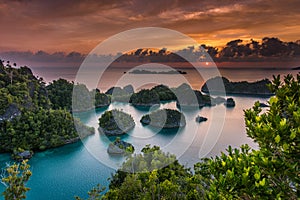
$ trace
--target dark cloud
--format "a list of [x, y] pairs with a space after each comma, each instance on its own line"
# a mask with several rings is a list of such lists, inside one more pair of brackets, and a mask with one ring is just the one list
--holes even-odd
[[133, 28], [148, 26], [154, 26], [175, 29], [193, 37], [201, 43], [208, 42], [213, 45], [221, 45], [230, 39], [243, 38], [261, 38], [265, 36], [275, 36], [285, 40], [297, 40], [299, 36], [300, 24], [299, 25], [300, 16], [299, 12], [300, 0], [280, 0], [276, 1], [246, 0], [235, 1], [229, 0], [208, 0], [200, 1], [178, 0], [153, 1], [139, 0], [124, 1], [110, 0], [85, 0], [63, 1], [59, 0], [45, 1], [32, 0], [26, 1], [0, 1], [0, 23], [1, 29], [0, 36], [1, 40], [0, 51], [15, 50], [28, 50], [35, 51], [42, 49], [52, 52], [59, 51], [71, 51], [88, 52], [104, 39], [121, 31]]

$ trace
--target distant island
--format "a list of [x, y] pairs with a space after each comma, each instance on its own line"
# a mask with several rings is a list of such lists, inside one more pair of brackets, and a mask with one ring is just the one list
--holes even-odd
[[292, 70], [300, 70], [300, 66], [292, 68]]
[[143, 116], [140, 121], [142, 124], [160, 128], [168, 128], [166, 129], [173, 128], [177, 128], [184, 127], [186, 124], [185, 116], [180, 112], [176, 110], [168, 109], [160, 109]]
[[[186, 71], [178, 70], [162, 71], [158, 71], [142, 70], [132, 70], [134, 71], [129, 71], [128, 73], [131, 74], [187, 74], [187, 72]], [[124, 72], [125, 73], [127, 73], [128, 72]]]
[[220, 87], [220, 82], [223, 82], [225, 88], [226, 94], [233, 94], [250, 95], [267, 96], [271, 96], [274, 94], [269, 90], [267, 85], [271, 83], [268, 79], [264, 79], [259, 81], [253, 82], [242, 81], [240, 82], [232, 82], [227, 79], [228, 78], [222, 77], [215, 77], [206, 81], [204, 85], [202, 86], [201, 91], [205, 93], [219, 93], [224, 92], [219, 89]]
[[114, 110], [106, 111], [99, 119], [99, 131], [104, 134], [110, 136], [116, 136], [126, 134], [126, 133], [134, 128], [135, 124], [134, 120], [133, 120], [132, 116], [122, 111], [115, 109]]

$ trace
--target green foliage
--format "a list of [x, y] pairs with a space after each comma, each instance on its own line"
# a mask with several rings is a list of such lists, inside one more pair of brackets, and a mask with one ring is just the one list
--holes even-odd
[[[79, 136], [75, 128], [75, 124], [79, 132], [81, 138], [94, 132], [95, 130], [84, 125], [76, 119], [74, 120], [71, 114], [65, 110], [50, 110], [50, 104], [56, 109], [60, 108], [69, 109], [71, 105], [72, 92], [74, 84], [62, 79], [55, 81], [46, 87], [42, 78], [36, 78], [28, 67], [12, 68], [9, 63], [5, 66], [0, 62], [0, 138], [0, 152], [13, 152], [13, 158], [18, 160], [22, 159], [18, 154], [24, 152], [32, 154], [34, 150], [43, 150], [54, 147], [60, 146], [64, 144], [73, 142], [78, 140]], [[48, 91], [50, 99], [54, 102], [51, 104], [48, 98]]]
[[95, 106], [96, 108], [108, 106], [111, 102], [111, 98], [107, 95], [102, 93], [101, 94], [99, 90], [95, 90], [92, 92], [96, 92], [94, 93], [95, 99]]
[[[64, 79], [55, 80], [46, 87], [49, 95], [49, 99], [51, 100], [53, 110], [54, 109], [66, 109], [70, 111], [72, 110], [72, 106], [75, 110], [73, 111], [83, 111], [92, 109], [93, 105], [97, 108], [99, 107], [108, 106], [111, 102], [110, 98], [105, 94], [101, 93], [98, 89], [96, 89], [89, 91], [85, 85], [81, 84], [75, 84]], [[74, 100], [73, 105], [72, 105], [72, 100]], [[71, 98], [74, 94], [73, 99]]]
[[[0, 115], [2, 115], [7, 111], [8, 107], [12, 104], [17, 105], [18, 109], [34, 109], [40, 107], [49, 108], [50, 104], [44, 82], [42, 78], [37, 79], [32, 73], [28, 67], [12, 68], [8, 63], [5, 67], [0, 61], [1, 74], [0, 72]], [[12, 117], [9, 115], [12, 113], [7, 113], [8, 117]]]
[[299, 96], [300, 90], [300, 76], [298, 74], [296, 79], [289, 75], [285, 77], [282, 83], [279, 76], [274, 78], [273, 82], [269, 85], [270, 91], [275, 93], [275, 96], [269, 99], [270, 108], [263, 112], [258, 101], [253, 108], [245, 111], [245, 121], [247, 129], [247, 135], [259, 144], [259, 150], [250, 150], [248, 146], [242, 146], [240, 150], [229, 147], [227, 155], [223, 154], [219, 157], [210, 159], [206, 159], [202, 162], [195, 165], [195, 173], [201, 176], [207, 187], [205, 191], [205, 197], [209, 199], [284, 199], [297, 199], [299, 196], [299, 185], [300, 181], [299, 166], [300, 160], [299, 139], [300, 121], [298, 116], [300, 105], [300, 100]]
[[168, 109], [160, 109], [143, 116], [140, 121], [142, 123], [148, 125], [148, 124], [155, 127], [168, 128], [178, 128], [183, 126], [186, 124], [185, 117], [182, 113], [176, 110]]
[[159, 85], [154, 87], [150, 90], [158, 94], [160, 101], [163, 101], [176, 100], [176, 96], [173, 92], [168, 86], [163, 85]]
[[220, 83], [223, 83], [227, 94], [239, 94], [268, 95], [272, 95], [272, 93], [268, 87], [266, 86], [271, 82], [267, 79], [265, 79], [254, 82], [240, 81], [242, 82], [232, 82], [227, 79], [228, 78], [222, 77], [215, 77], [206, 81], [206, 83], [202, 86], [201, 91], [206, 93], [213, 92], [223, 92], [220, 87]]
[[71, 110], [72, 104], [72, 95], [74, 83], [60, 78], [61, 79], [55, 80], [49, 84], [46, 88], [47, 89], [49, 98], [52, 104], [52, 108], [55, 109], [64, 109]]
[[0, 91], [0, 115], [4, 114], [11, 103], [12, 103], [13, 99], [11, 95], [7, 90], [6, 88], [1, 88]]
[[[185, 182], [191, 177], [191, 172], [178, 163], [174, 155], [163, 153], [158, 146], [151, 147], [148, 145], [142, 150], [142, 154], [130, 156], [123, 165], [112, 178], [109, 186], [110, 190], [104, 195], [103, 199], [184, 199], [185, 194], [188, 190], [188, 186]], [[135, 173], [129, 173], [128, 171], [133, 172]]]
[[5, 200], [21, 200], [26, 198], [26, 192], [30, 190], [29, 188], [25, 186], [26, 183], [29, 179], [31, 175], [31, 171], [29, 169], [30, 166], [27, 164], [27, 160], [25, 160], [21, 162], [23, 163], [18, 164], [14, 164], [6, 168], [6, 175], [2, 178], [2, 182], [6, 185], [6, 189], [3, 193]]
[[254, 139], [259, 145], [262, 153], [264, 157], [272, 157], [273, 162], [271, 166], [276, 173], [271, 173], [270, 175], [275, 183], [274, 190], [276, 189], [285, 188], [281, 193], [293, 197], [294, 191], [297, 190], [299, 195], [300, 174], [299, 172], [300, 154], [300, 74], [295, 78], [288, 74], [283, 81], [280, 81], [280, 76], [274, 77], [273, 83], [269, 85], [271, 91], [275, 93], [276, 96], [270, 98], [269, 102], [270, 106], [269, 110], [266, 112], [262, 112], [262, 109], [258, 107], [258, 101], [253, 108], [245, 111], [246, 124], [248, 136]]
[[120, 137], [116, 137], [115, 141], [110, 143], [109, 145], [108, 152], [108, 153], [115, 154], [123, 154], [125, 153], [127, 155], [134, 153], [134, 149], [135, 150], [133, 145], [127, 142], [123, 141], [122, 141]]
[[135, 93], [131, 96], [130, 101], [133, 105], [139, 105], [143, 106], [143, 105], [147, 106], [150, 105], [159, 104], [160, 102], [159, 95], [155, 92], [151, 90], [145, 89], [144, 89], [136, 93]]
[[195, 166], [195, 174], [200, 176], [205, 184], [209, 186], [204, 192], [208, 199], [257, 199], [261, 199], [272, 195], [276, 197], [278, 191], [274, 191], [273, 185], [265, 171], [258, 163], [262, 162], [268, 158], [262, 157], [261, 151], [252, 151], [251, 153], [248, 145], [243, 145], [240, 150], [229, 147], [227, 155], [222, 152], [221, 156], [209, 159], [204, 159], [204, 162], [198, 163]]
[[104, 131], [112, 131], [114, 130], [123, 131], [127, 132], [126, 131], [134, 127], [135, 123], [132, 116], [122, 111], [115, 109], [113, 110], [107, 111], [103, 114], [101, 116], [99, 119], [99, 125]]
[[[100, 197], [102, 197], [101, 193], [105, 190], [105, 187], [101, 187], [101, 186], [99, 183], [97, 186], [93, 188], [88, 192], [88, 196], [89, 196], [87, 200], [99, 200], [103, 199]], [[78, 200], [83, 200], [83, 199], [77, 196], [75, 196], [75, 199]]]
[[[28, 150], [43, 150], [63, 145], [63, 144], [68, 143], [75, 139], [79, 137], [79, 136], [75, 128], [74, 120], [71, 114], [64, 110], [50, 110], [41, 109], [33, 111], [28, 110], [23, 112], [22, 115], [17, 117], [10, 121], [4, 121], [0, 123], [0, 152], [11, 152], [15, 149], [20, 148]], [[81, 127], [89, 132], [92, 132], [86, 126]]]

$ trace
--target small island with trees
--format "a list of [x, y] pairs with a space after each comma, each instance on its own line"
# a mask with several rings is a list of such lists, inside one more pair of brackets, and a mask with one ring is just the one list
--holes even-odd
[[131, 99], [130, 97], [130, 102], [133, 106], [140, 107], [148, 107], [152, 106], [156, 104], [160, 104], [160, 100], [159, 95], [155, 92], [151, 90], [147, 89], [142, 89], [142, 90], [136, 93], [132, 94]]
[[101, 116], [99, 119], [99, 126], [98, 130], [102, 133], [103, 133], [108, 136], [117, 136], [125, 134], [129, 131], [133, 129], [135, 127], [135, 123], [131, 115], [128, 114], [120, 110], [115, 109], [113, 110], [107, 111], [103, 114]]
[[[264, 79], [259, 81], [253, 82], [242, 81], [240, 82], [232, 82], [227, 79], [228, 78], [222, 77], [215, 77], [206, 81], [204, 85], [202, 86], [201, 91], [205, 93], [221, 93], [226, 92], [227, 96], [229, 94], [245, 95], [264, 96], [271, 96], [275, 94], [271, 92], [267, 86], [271, 83], [268, 79]], [[224, 83], [225, 91], [221, 91], [220, 85], [220, 81]]]
[[131, 144], [127, 142], [121, 140], [120, 137], [117, 137], [114, 142], [110, 143], [108, 147], [107, 152], [112, 155], [122, 155], [126, 153], [128, 153], [130, 154], [134, 152], [134, 146]]
[[233, 98], [227, 98], [226, 102], [224, 102], [224, 105], [229, 108], [235, 107], [235, 100], [234, 102]]
[[173, 128], [177, 128], [184, 127], [186, 124], [185, 116], [180, 112], [176, 110], [168, 109], [161, 109], [150, 113], [150, 114], [145, 115], [141, 118], [140, 122], [145, 125], [149, 125], [153, 127], [162, 128], [167, 128], [165, 129]]

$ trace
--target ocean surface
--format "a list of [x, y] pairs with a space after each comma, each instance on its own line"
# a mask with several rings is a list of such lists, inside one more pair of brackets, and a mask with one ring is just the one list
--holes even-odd
[[[234, 98], [236, 105], [234, 108], [226, 108], [223, 104], [212, 107], [207, 107], [197, 110], [183, 110], [187, 123], [186, 127], [176, 130], [169, 130], [165, 131], [142, 126], [139, 121], [142, 115], [149, 112], [146, 110], [137, 109], [130, 105], [125, 103], [113, 103], [106, 110], [116, 108], [132, 114], [136, 124], [135, 128], [126, 135], [122, 137], [122, 139], [133, 144], [138, 154], [146, 144], [159, 145], [165, 151], [175, 154], [181, 163], [188, 167], [192, 167], [194, 163], [199, 162], [202, 157], [209, 157], [219, 155], [221, 151], [225, 151], [228, 146], [237, 147], [246, 143], [255, 149], [257, 146], [251, 139], [246, 136], [244, 121], [243, 110], [253, 107], [254, 101], [267, 102], [268, 98], [241, 96], [228, 96]], [[28, 184], [31, 189], [27, 194], [28, 200], [63, 200], [74, 199], [75, 194], [83, 197], [87, 197], [87, 191], [99, 183], [104, 186], [108, 186], [108, 179], [111, 175], [123, 162], [125, 158], [110, 156], [107, 154], [106, 150], [111, 139], [99, 134], [97, 130], [98, 126], [98, 119], [106, 109], [97, 109], [99, 110], [78, 114], [77, 115], [85, 124], [95, 127], [96, 133], [80, 142], [49, 150], [35, 154], [29, 162], [33, 174]], [[282, 70], [258, 70], [246, 69], [242, 70], [228, 69], [220, 70], [220, 74], [233, 81], [253, 81], [265, 78], [271, 78], [273, 74], [278, 74], [285, 75], [291, 73], [295, 75], [298, 71]], [[98, 84], [99, 88], [103, 91], [122, 82], [121, 86], [130, 84], [130, 80], [134, 82], [139, 82], [139, 87], [150, 87], [149, 83], [142, 85], [140, 82], [147, 79], [146, 75], [133, 74], [129, 75], [120, 69], [111, 69], [103, 76]], [[189, 83], [195, 89], [200, 89], [203, 83], [203, 79], [200, 74], [188, 69], [184, 69], [188, 74], [168, 75], [156, 75], [155, 80], [152, 84], [157, 84], [159, 80], [168, 80], [171, 87], [181, 85], [183, 79]], [[66, 68], [44, 68], [40, 69], [34, 68], [33, 72], [44, 79], [48, 82], [59, 77], [71, 80], [76, 76], [76, 71]], [[13, 163], [8, 154], [0, 154], [0, 168], [5, 167], [6, 163]], [[175, 102], [167, 102], [160, 105], [161, 108], [176, 108]], [[198, 124], [195, 120], [197, 115], [205, 116], [209, 120]], [[4, 191], [4, 186], [0, 183], [0, 193]], [[123, 82], [119, 80], [127, 80]], [[4, 199], [1, 195], [0, 199]]]

